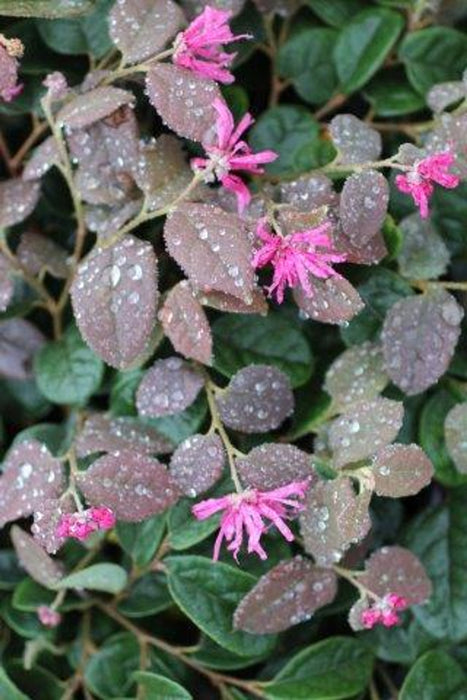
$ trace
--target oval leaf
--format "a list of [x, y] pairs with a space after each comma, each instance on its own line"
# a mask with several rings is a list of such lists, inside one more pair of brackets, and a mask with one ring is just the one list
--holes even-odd
[[212, 341], [211, 332], [208, 320], [202, 306], [196, 298], [188, 282], [184, 281], [178, 284], [169, 292], [158, 317], [162, 324], [165, 333], [170, 340], [175, 350], [188, 358], [194, 359], [204, 364], [211, 365]]
[[203, 435], [197, 434], [188, 438], [178, 446], [170, 461], [170, 475], [184, 494], [191, 497], [195, 497], [213, 486], [221, 477], [225, 461], [225, 453], [222, 441], [218, 435], [214, 434]]
[[358, 118], [351, 114], [339, 114], [332, 119], [329, 126], [329, 130], [334, 144], [339, 152], [339, 162], [346, 164], [354, 164], [370, 162], [379, 160], [382, 150], [382, 140], [380, 134]]
[[344, 324], [354, 317], [364, 306], [363, 302], [355, 288], [344, 278], [339, 276], [334, 276], [322, 281], [313, 277], [313, 296], [308, 297], [301, 288], [294, 290], [293, 295], [297, 304], [305, 316], [325, 323]]
[[365, 567], [365, 573], [359, 576], [359, 581], [371, 591], [381, 597], [391, 593], [396, 593], [406, 598], [408, 606], [424, 603], [431, 595], [432, 585], [425, 572], [424, 568], [417, 557], [408, 550], [398, 546], [391, 546], [380, 549], [373, 553], [367, 561]]
[[351, 405], [363, 399], [369, 400], [375, 398], [383, 391], [389, 380], [383, 366], [384, 362], [381, 348], [375, 344], [366, 342], [361, 345], [350, 348], [343, 353], [331, 364], [326, 374], [324, 388], [332, 398], [334, 407], [339, 410], [347, 409]]
[[140, 416], [157, 417], [174, 414], [183, 411], [193, 403], [204, 384], [203, 376], [195, 369], [178, 357], [174, 357], [162, 360], [157, 360], [154, 364], [145, 374], [136, 394], [136, 405]]
[[0, 183], [0, 228], [4, 228], [12, 226], [24, 220], [34, 209], [39, 199], [40, 191], [40, 183], [26, 183], [20, 178], [5, 181]]
[[144, 424], [137, 419], [130, 417], [118, 417], [112, 418], [102, 414], [97, 414], [89, 416], [76, 440], [76, 449], [78, 457], [83, 457], [96, 452], [116, 452], [123, 449], [130, 449], [143, 454], [163, 454], [172, 451], [173, 447], [172, 443], [151, 426]]
[[59, 590], [64, 589], [82, 589], [102, 591], [116, 594], [123, 590], [127, 582], [127, 575], [124, 569], [117, 565], [110, 563], [98, 563], [71, 574], [63, 578], [56, 584], [55, 588]]
[[396, 444], [387, 446], [377, 452], [372, 461], [372, 466], [376, 493], [381, 496], [386, 496], [397, 498], [416, 494], [423, 488], [429, 484], [433, 475], [433, 466], [423, 450], [417, 444], [405, 445]]
[[61, 565], [50, 557], [31, 536], [15, 525], [11, 530], [11, 538], [17, 555], [21, 564], [30, 576], [37, 582], [45, 587], [54, 589], [62, 577], [62, 569]]
[[340, 217], [343, 230], [353, 244], [364, 245], [374, 237], [380, 230], [386, 216], [389, 198], [389, 186], [385, 177], [376, 171], [369, 170], [353, 175], [346, 180], [340, 199]]
[[310, 455], [296, 447], [292, 445], [276, 443], [266, 443], [252, 449], [246, 457], [236, 459], [236, 465], [240, 478], [247, 486], [264, 491], [275, 489], [295, 481], [314, 480], [316, 476], [312, 466]]
[[134, 96], [128, 91], [110, 86], [105, 86], [96, 88], [76, 97], [62, 108], [61, 108], [56, 117], [58, 123], [64, 125], [70, 129], [82, 129], [110, 115], [123, 105], [134, 103]]

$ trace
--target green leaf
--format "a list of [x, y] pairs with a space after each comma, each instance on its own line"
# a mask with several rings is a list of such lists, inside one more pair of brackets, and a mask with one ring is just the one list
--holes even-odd
[[407, 547], [420, 559], [433, 585], [433, 592], [429, 601], [424, 606], [414, 606], [412, 609], [417, 619], [430, 634], [438, 639], [455, 642], [459, 642], [467, 638], [467, 589], [465, 577], [467, 562], [467, 511], [465, 507], [467, 488], [461, 487], [450, 491], [446, 505], [424, 511], [411, 522], [406, 538]]
[[353, 93], [367, 83], [380, 67], [397, 39], [403, 27], [403, 21], [402, 16], [391, 10], [384, 8], [372, 8], [363, 11], [356, 15], [345, 27], [338, 38], [334, 53], [334, 59], [342, 91], [347, 94]]
[[441, 650], [428, 652], [419, 659], [410, 671], [405, 680], [399, 696], [400, 700], [456, 700], [461, 700], [467, 696], [467, 679], [460, 665], [445, 652]]
[[259, 656], [274, 647], [275, 637], [271, 635], [253, 635], [231, 629], [233, 614], [239, 602], [257, 581], [254, 577], [232, 566], [197, 556], [175, 556], [164, 559], [169, 571], [168, 583], [170, 591], [176, 603], [183, 611], [199, 628], [220, 645], [237, 654], [247, 656]]
[[56, 595], [52, 590], [47, 589], [28, 577], [23, 580], [15, 589], [12, 601], [13, 606], [17, 609], [28, 612], [35, 612], [40, 605], [51, 605]]
[[173, 603], [168, 591], [165, 576], [159, 573], [150, 573], [138, 579], [131, 587], [127, 596], [118, 606], [119, 611], [128, 617], [138, 618], [155, 614], [167, 608]]
[[118, 593], [125, 587], [127, 580], [127, 575], [124, 569], [116, 564], [106, 563], [98, 563], [69, 575], [60, 580], [56, 585], [56, 589], [81, 588], [92, 590], [97, 590], [112, 593]]
[[363, 691], [367, 685], [371, 675], [373, 660], [372, 654], [358, 641], [349, 637], [333, 637], [306, 648], [293, 657], [266, 688], [266, 697], [276, 700], [334, 700], [351, 697]]
[[334, 29], [312, 28], [300, 32], [288, 40], [281, 48], [278, 55], [278, 70], [283, 77], [291, 80], [298, 95], [311, 104], [320, 104], [326, 102], [335, 92], [338, 81], [334, 66], [329, 60], [334, 48], [338, 34]]
[[382, 117], [396, 117], [414, 113], [425, 108], [425, 101], [407, 82], [405, 77], [401, 75], [399, 71], [384, 71], [384, 74], [376, 76], [365, 88], [364, 95], [369, 102], [376, 115]]
[[113, 0], [99, 0], [94, 11], [86, 16], [78, 19], [59, 19], [52, 22], [48, 20], [37, 20], [37, 24], [41, 37], [48, 47], [57, 53], [77, 55], [82, 54], [91, 54], [99, 58], [112, 48], [112, 44], [108, 30], [108, 12], [113, 3]]
[[[380, 659], [387, 662], [410, 666], [415, 663], [419, 656], [438, 644], [438, 640], [429, 635], [419, 622], [412, 617], [408, 625], [386, 628], [382, 626], [377, 626], [373, 629], [366, 632], [359, 637], [364, 644]], [[392, 533], [395, 528], [391, 528]]]
[[319, 125], [310, 113], [302, 107], [290, 105], [280, 105], [265, 112], [259, 119], [251, 131], [250, 140], [253, 150], [258, 151], [266, 149], [274, 149], [279, 155], [276, 161], [266, 166], [267, 172], [272, 175], [292, 175], [302, 173], [325, 164], [331, 160], [335, 151], [329, 142], [321, 140]]
[[126, 633], [121, 633], [113, 636], [109, 639], [95, 652], [91, 655], [85, 668], [85, 679], [89, 690], [99, 698], [106, 700], [112, 700], [129, 692], [133, 684], [133, 672], [138, 670], [140, 654], [138, 642], [132, 634]]
[[10, 598], [4, 598], [1, 605], [0, 614], [7, 626], [13, 630], [19, 635], [28, 639], [35, 639], [43, 632], [43, 628], [38, 618], [36, 613], [25, 612], [14, 609]]
[[138, 523], [117, 522], [116, 529], [116, 533], [120, 543], [125, 552], [130, 555], [137, 566], [143, 568], [148, 565], [154, 556], [160, 544], [165, 529], [166, 519], [166, 514], [161, 514], [147, 519], [142, 522]]
[[14, 589], [17, 584], [25, 578], [25, 572], [19, 565], [16, 553], [12, 550], [0, 550], [0, 591], [5, 591]]
[[204, 666], [214, 669], [223, 670], [241, 669], [255, 664], [262, 660], [265, 656], [255, 657], [252, 656], [248, 657], [237, 655], [225, 649], [217, 644], [208, 637], [203, 635], [200, 642], [197, 646], [195, 651], [189, 656]]
[[467, 243], [465, 233], [465, 222], [467, 218], [467, 183], [463, 182], [456, 188], [451, 190], [439, 187], [434, 190], [433, 203], [432, 220], [435, 225], [437, 230], [442, 236], [453, 254], [466, 256], [467, 252]]
[[169, 539], [171, 548], [177, 550], [182, 550], [187, 549], [204, 540], [218, 528], [220, 516], [216, 516], [202, 521], [194, 518], [191, 512], [192, 501], [186, 499], [182, 499], [169, 510], [168, 519]]
[[467, 37], [464, 33], [448, 27], [430, 27], [408, 34], [403, 40], [399, 49], [399, 58], [404, 62], [408, 78], [414, 88], [423, 96], [434, 84], [453, 80], [460, 79], [467, 64]]
[[40, 350], [35, 359], [35, 371], [38, 385], [40, 390], [47, 399], [59, 404], [74, 404], [83, 402], [91, 396], [98, 388], [102, 379], [104, 368], [104, 364], [83, 341], [76, 327], [71, 326], [61, 340], [47, 344]]
[[90, 11], [93, 7], [93, 0], [0, 0], [0, 15], [5, 15], [17, 17], [42, 17], [52, 19], [63, 17], [77, 16], [82, 15]]
[[[6, 663], [6, 670], [8, 674], [17, 686], [26, 693], [28, 698], [34, 698], [34, 700], [62, 700], [65, 688], [64, 683], [57, 678], [48, 670], [37, 665], [30, 669], [25, 669], [23, 661], [15, 660]], [[5, 700], [10, 700], [10, 696], [6, 696]]]
[[160, 675], [142, 671], [138, 671], [132, 675], [139, 685], [144, 688], [145, 692], [144, 696], [145, 700], [191, 700], [193, 696], [181, 686], [177, 683]]
[[344, 27], [361, 8], [361, 4], [360, 0], [331, 0], [306, 0], [306, 3], [321, 20], [330, 25], [337, 28]]
[[125, 371], [117, 372], [111, 388], [110, 397], [110, 409], [113, 415], [120, 416], [137, 416], [137, 411], [135, 405], [135, 399], [136, 391], [144, 375], [144, 371], [140, 369], [134, 369]]
[[4, 668], [0, 666], [0, 697], [3, 697], [7, 700], [28, 700], [27, 696], [20, 692], [18, 688], [12, 683], [6, 674]]
[[467, 483], [467, 475], [458, 472], [448, 452], [445, 441], [444, 424], [447, 414], [458, 402], [454, 396], [442, 388], [432, 395], [426, 402], [422, 409], [419, 427], [419, 438], [421, 446], [433, 463], [436, 479], [447, 486], [458, 486]]
[[313, 368], [313, 358], [306, 338], [296, 323], [283, 316], [271, 313], [264, 317], [248, 314], [226, 315], [215, 322], [212, 328], [214, 341], [214, 367], [223, 374], [230, 378], [240, 369], [251, 364], [264, 364], [276, 366], [288, 375], [294, 388], [300, 386], [310, 378]]

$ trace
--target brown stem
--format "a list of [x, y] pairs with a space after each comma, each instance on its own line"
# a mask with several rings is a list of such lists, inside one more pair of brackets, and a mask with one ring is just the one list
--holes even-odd
[[334, 111], [344, 104], [348, 99], [349, 96], [340, 93], [330, 98], [320, 109], [316, 111], [314, 115], [317, 120], [321, 120], [330, 113]]
[[7, 169], [10, 175], [13, 176], [14, 172], [11, 165], [11, 155], [7, 144], [3, 135], [0, 130], [0, 153], [5, 163]]
[[10, 163], [13, 174], [16, 174], [24, 158], [31, 149], [48, 129], [48, 124], [45, 122], [38, 122], [21, 146], [11, 159]]

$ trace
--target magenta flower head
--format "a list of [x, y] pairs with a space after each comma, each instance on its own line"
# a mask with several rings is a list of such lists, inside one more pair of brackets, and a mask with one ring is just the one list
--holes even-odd
[[218, 98], [213, 101], [213, 106], [217, 113], [216, 126], [217, 144], [203, 143], [208, 158], [192, 158], [191, 164], [195, 171], [205, 172], [205, 182], [212, 182], [217, 178], [227, 190], [232, 191], [237, 197], [239, 213], [242, 213], [250, 201], [251, 195], [243, 180], [233, 172], [243, 171], [253, 174], [262, 174], [264, 170], [261, 165], [274, 161], [278, 156], [274, 151], [264, 151], [254, 154], [248, 144], [240, 138], [254, 121], [250, 114], [246, 113], [235, 128], [233, 116], [224, 101]]
[[108, 530], [114, 527], [116, 521], [115, 516], [111, 510], [103, 505], [99, 507], [93, 507], [80, 512], [71, 513], [67, 513], [62, 516], [57, 527], [56, 533], [59, 538], [73, 538], [81, 541], [85, 540], [94, 532], [100, 530]]
[[405, 610], [408, 606], [407, 601], [404, 597], [394, 593], [390, 593], [379, 600], [370, 607], [362, 612], [361, 618], [363, 626], [367, 629], [371, 629], [377, 624], [381, 624], [386, 627], [392, 627], [399, 623], [400, 619], [397, 611]]
[[264, 217], [257, 224], [256, 235], [265, 243], [255, 254], [251, 264], [258, 269], [271, 264], [274, 270], [272, 284], [267, 288], [269, 295], [275, 295], [278, 303], [282, 303], [285, 289], [301, 286], [308, 297], [313, 296], [312, 276], [323, 279], [338, 275], [329, 263], [337, 263], [345, 261], [347, 255], [334, 252], [329, 234], [331, 227], [330, 223], [326, 222], [314, 228], [295, 232], [285, 236], [272, 232]]
[[42, 605], [37, 608], [37, 614], [38, 618], [42, 624], [46, 627], [53, 628], [57, 627], [60, 623], [62, 618], [61, 614], [52, 608], [46, 605]]
[[296, 515], [303, 507], [299, 500], [304, 498], [308, 485], [308, 481], [293, 482], [285, 486], [269, 491], [263, 492], [256, 489], [250, 489], [218, 498], [209, 499], [196, 504], [192, 509], [194, 516], [199, 520], [204, 520], [219, 512], [223, 512], [220, 525], [220, 529], [214, 545], [213, 560], [217, 562], [221, 546], [224, 539], [229, 543], [227, 548], [233, 555], [236, 561], [245, 535], [248, 540], [248, 553], [256, 553], [262, 560], [267, 559], [267, 554], [260, 543], [260, 539], [270, 525], [274, 525], [288, 542], [293, 541], [294, 537], [292, 532], [284, 521]]
[[415, 203], [419, 208], [421, 218], [427, 218], [429, 214], [429, 201], [434, 191], [434, 183], [446, 188], [451, 189], [457, 187], [460, 181], [459, 177], [449, 172], [449, 167], [453, 165], [455, 158], [451, 152], [447, 151], [429, 156], [415, 163], [407, 174], [401, 174], [397, 175], [395, 180], [397, 188], [402, 192], [411, 195]]
[[173, 62], [177, 65], [198, 74], [226, 84], [234, 82], [234, 77], [228, 70], [236, 55], [235, 53], [227, 53], [222, 50], [222, 45], [243, 39], [251, 38], [250, 35], [234, 35], [227, 22], [232, 16], [231, 12], [216, 9], [208, 6], [185, 30], [177, 35], [174, 44]]
[[18, 60], [23, 54], [24, 47], [19, 39], [7, 39], [0, 33], [0, 98], [6, 102], [10, 102], [22, 92], [23, 85], [18, 83], [18, 71], [19, 65]]

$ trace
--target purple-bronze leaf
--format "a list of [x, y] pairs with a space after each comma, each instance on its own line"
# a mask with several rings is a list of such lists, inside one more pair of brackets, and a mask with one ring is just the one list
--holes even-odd
[[381, 154], [382, 148], [382, 140], [380, 134], [368, 125], [353, 115], [349, 114], [339, 114], [332, 119], [330, 123], [329, 128], [332, 140], [339, 152], [339, 162], [346, 164], [366, 163], [378, 160]]
[[69, 271], [68, 260], [68, 255], [67, 251], [48, 238], [40, 234], [30, 232], [26, 232], [21, 235], [20, 242], [16, 252], [18, 258], [22, 265], [33, 275], [37, 275], [46, 270], [52, 275], [57, 278], [67, 278]]
[[82, 129], [109, 116], [122, 106], [133, 103], [135, 98], [131, 92], [118, 88], [110, 86], [98, 87], [81, 95], [76, 96], [73, 100], [60, 109], [56, 118], [58, 123], [63, 125], [70, 129]]
[[349, 348], [336, 359], [327, 370], [324, 387], [333, 400], [333, 406], [339, 410], [345, 410], [351, 405], [364, 399], [373, 399], [381, 393], [389, 381], [388, 377], [384, 369], [384, 361], [381, 346], [366, 342], [361, 345]]
[[193, 368], [187, 363], [176, 356], [166, 359], [157, 360], [145, 374], [137, 390], [136, 401], [138, 412], [141, 416], [152, 417], [158, 417], [178, 413], [184, 410], [193, 403], [204, 384], [204, 379], [200, 372]]
[[184, 16], [182, 11], [172, 0], [117, 0], [110, 13], [109, 18], [110, 35], [117, 47], [121, 52], [126, 64], [138, 63], [153, 56], [164, 48], [167, 43], [184, 23]]
[[193, 498], [212, 487], [221, 478], [225, 460], [225, 453], [222, 442], [219, 436], [215, 434], [202, 435], [197, 433], [181, 443], [172, 456], [170, 463], [170, 475], [184, 494]]
[[251, 365], [235, 373], [228, 386], [217, 398], [217, 402], [221, 419], [228, 427], [247, 433], [264, 432], [278, 428], [285, 419], [292, 414], [294, 406], [294, 399], [289, 379], [285, 374], [275, 367], [264, 365]]
[[289, 204], [300, 211], [309, 212], [323, 206], [334, 206], [337, 202], [337, 196], [334, 190], [332, 181], [324, 175], [320, 174], [303, 176], [297, 180], [281, 183], [279, 189], [279, 193], [281, 202]]
[[442, 289], [430, 289], [425, 294], [402, 299], [392, 306], [385, 319], [382, 333], [383, 349], [387, 372], [394, 383], [408, 395], [418, 394], [437, 382], [445, 372], [452, 358], [460, 333], [460, 326], [464, 313], [454, 297]]
[[331, 481], [319, 481], [309, 490], [306, 501], [305, 509], [300, 516], [300, 525], [306, 551], [312, 554], [319, 565], [329, 565], [338, 562], [351, 545], [360, 542], [367, 534], [371, 526], [368, 509], [372, 491], [365, 490], [356, 495], [350, 479], [346, 477]]
[[47, 588], [53, 589], [63, 576], [63, 569], [59, 562], [53, 560], [32, 537], [23, 530], [17, 526], [13, 526], [11, 530], [11, 538], [17, 555], [21, 564], [29, 575], [36, 581]]
[[11, 379], [25, 379], [32, 376], [32, 364], [34, 355], [42, 346], [45, 342], [45, 338], [39, 330], [27, 320], [16, 318], [0, 322], [0, 376], [4, 376]]
[[420, 447], [415, 444], [405, 445], [395, 444], [384, 447], [376, 453], [372, 460], [372, 467], [375, 485], [375, 491], [378, 495], [396, 498], [413, 495], [429, 484], [433, 475], [433, 467], [429, 459]]
[[350, 463], [366, 458], [395, 439], [402, 425], [404, 410], [403, 403], [380, 397], [370, 400], [363, 400], [352, 405], [343, 415], [332, 421], [329, 430], [329, 444], [333, 454], [333, 463], [338, 468]]
[[340, 219], [344, 231], [354, 245], [365, 245], [379, 232], [386, 216], [389, 198], [389, 186], [385, 177], [376, 171], [369, 170], [350, 176], [345, 182], [340, 199]]
[[366, 244], [362, 245], [357, 242], [352, 242], [348, 236], [344, 232], [340, 221], [335, 223], [332, 233], [333, 243], [337, 252], [346, 254], [346, 262], [351, 263], [370, 265], [378, 264], [387, 254], [387, 249], [381, 232], [376, 233]]
[[409, 606], [425, 602], [431, 596], [432, 586], [422, 565], [416, 556], [406, 549], [398, 546], [387, 546], [373, 553], [366, 562], [365, 573], [359, 577], [359, 581], [371, 591], [382, 598], [391, 592], [402, 596], [406, 599]]
[[133, 450], [122, 450], [114, 454], [110, 454], [100, 458], [89, 467], [87, 471], [78, 475], [78, 484], [86, 499], [91, 505], [98, 506], [104, 505], [112, 509], [117, 519], [128, 522], [139, 522], [165, 510], [175, 503], [181, 495], [165, 466], [154, 458], [137, 453]]
[[292, 445], [277, 443], [266, 443], [252, 449], [246, 456], [236, 460], [236, 466], [240, 477], [243, 483], [250, 487], [265, 491], [275, 489], [295, 481], [303, 481], [309, 478], [310, 484], [316, 479], [316, 475], [312, 467], [311, 458], [309, 454]]
[[151, 102], [166, 125], [179, 135], [197, 141], [202, 141], [204, 136], [215, 125], [216, 113], [211, 103], [216, 99], [222, 99], [219, 88], [215, 82], [195, 74], [185, 69], [168, 64], [157, 63], [148, 71], [146, 81], [147, 93]]
[[35, 440], [26, 440], [11, 448], [7, 455], [3, 467], [3, 472], [0, 478], [0, 528], [8, 522], [31, 515], [45, 500], [58, 497], [62, 493], [64, 486], [64, 477], [61, 463], [51, 455], [46, 446]]
[[32, 156], [26, 165], [22, 174], [23, 180], [28, 181], [40, 179], [55, 164], [59, 162], [60, 158], [57, 143], [53, 136], [50, 136], [36, 148]]
[[199, 290], [209, 292], [213, 290], [234, 296], [247, 303], [251, 301], [254, 284], [254, 272], [251, 262], [252, 253], [244, 222], [234, 214], [225, 212], [219, 208], [211, 205], [186, 203], [179, 206], [167, 219], [165, 227], [165, 239], [168, 251]]
[[125, 449], [131, 449], [138, 453], [145, 454], [161, 454], [170, 453], [173, 449], [172, 443], [152, 426], [146, 425], [136, 418], [130, 417], [112, 417], [102, 414], [94, 414], [87, 419], [76, 440], [76, 450], [79, 457], [83, 457], [98, 452], [115, 452]]
[[64, 543], [67, 538], [57, 535], [57, 528], [61, 518], [64, 514], [73, 513], [77, 509], [73, 499], [70, 495], [59, 499], [46, 499], [40, 506], [36, 507], [34, 514], [34, 522], [31, 527], [31, 531], [38, 544], [46, 550], [50, 555], [56, 553]]
[[364, 306], [363, 302], [355, 288], [342, 276], [335, 276], [324, 280], [312, 278], [313, 296], [308, 297], [302, 289], [298, 288], [294, 290], [294, 297], [297, 304], [306, 316], [323, 323], [342, 324], [347, 322], [355, 316]]
[[316, 610], [332, 602], [337, 592], [337, 578], [332, 570], [315, 567], [310, 560], [297, 556], [292, 559], [283, 561], [262, 576], [253, 588], [241, 601], [234, 614], [234, 628], [254, 634], [268, 634], [280, 632], [296, 624], [310, 619]]
[[7, 228], [23, 221], [34, 209], [38, 201], [40, 193], [40, 183], [36, 182], [31, 183], [25, 182], [20, 178], [16, 178], [0, 182], [0, 228]]
[[467, 403], [462, 403], [453, 407], [449, 412], [446, 417], [444, 426], [445, 432], [446, 445], [449, 453], [458, 471], [463, 474], [467, 474]]
[[80, 265], [71, 290], [73, 307], [76, 320], [82, 335], [91, 348], [111, 366], [121, 369], [128, 368], [144, 353], [156, 323], [156, 305], [158, 296], [157, 281], [157, 261], [151, 244], [128, 235], [109, 248], [97, 249]]
[[187, 358], [192, 358], [203, 364], [210, 365], [212, 358], [212, 336], [208, 320], [202, 306], [196, 298], [188, 282], [182, 281], [170, 290], [158, 316], [166, 335], [170, 340], [175, 350]]
[[196, 18], [205, 8], [207, 6], [222, 10], [230, 10], [234, 16], [238, 14], [244, 6], [245, 0], [181, 0], [181, 4], [184, 10], [186, 15], [190, 20]]
[[12, 270], [7, 259], [0, 253], [0, 311], [5, 311], [7, 308], [13, 296], [14, 290], [14, 282], [12, 274]]
[[426, 98], [427, 104], [434, 112], [439, 113], [443, 112], [448, 107], [466, 97], [467, 87], [462, 81], [450, 81], [434, 85], [429, 91]]
[[268, 306], [263, 292], [259, 289], [253, 289], [252, 293], [251, 302], [245, 302], [231, 295], [216, 291], [208, 292], [200, 292], [196, 295], [201, 304], [227, 313], [244, 313], [254, 314], [267, 315], [268, 311]]

